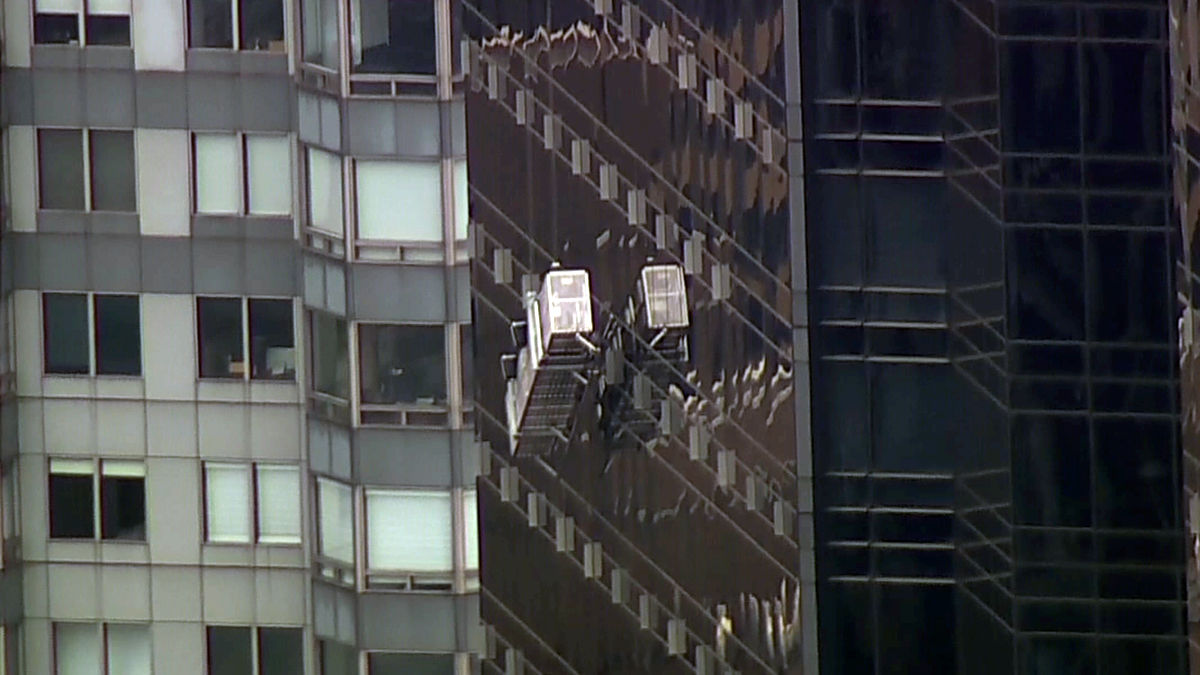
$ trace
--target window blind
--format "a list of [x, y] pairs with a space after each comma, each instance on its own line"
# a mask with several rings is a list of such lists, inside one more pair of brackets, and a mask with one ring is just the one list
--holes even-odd
[[88, 0], [87, 5], [88, 14], [99, 15], [131, 15], [131, 0]]
[[52, 458], [50, 461], [50, 473], [54, 474], [75, 475], [91, 475], [94, 471], [94, 465], [91, 459], [74, 459]]
[[469, 207], [468, 162], [464, 159], [454, 161], [454, 179], [455, 237], [458, 242], [468, 239]]
[[368, 565], [370, 569], [419, 573], [446, 572], [453, 570], [451, 501], [449, 492], [405, 490], [367, 490], [367, 539]]
[[292, 201], [292, 190], [290, 141], [287, 136], [261, 135], [248, 135], [246, 139], [248, 212], [257, 215], [287, 215], [291, 213]]
[[318, 478], [320, 554], [326, 557], [350, 564], [354, 563], [353, 493], [351, 487], [323, 478]]
[[344, 233], [343, 224], [343, 203], [341, 161], [337, 155], [309, 147], [307, 157], [307, 182], [309, 213], [309, 222], [312, 227], [340, 235]]
[[96, 624], [78, 623], [55, 623], [54, 628], [54, 640], [56, 675], [97, 675], [103, 667], [100, 633]]
[[464, 490], [462, 494], [462, 504], [464, 524], [464, 547], [465, 569], [470, 570], [479, 570], [479, 539], [477, 490]]
[[235, 214], [240, 212], [241, 174], [240, 150], [236, 134], [195, 134], [195, 189], [196, 209], [197, 213]]
[[121, 477], [137, 478], [145, 476], [145, 463], [134, 460], [103, 460], [101, 466], [102, 475], [108, 476]]
[[78, 13], [82, 11], [82, 0], [36, 0], [35, 5], [37, 13]]
[[249, 467], [245, 465], [229, 464], [205, 464], [206, 490], [206, 523], [209, 542], [248, 543], [251, 537]]
[[357, 205], [358, 237], [362, 239], [416, 242], [442, 242], [442, 218], [440, 165], [436, 162], [361, 160], [355, 162], [355, 177]]
[[301, 536], [301, 525], [299, 495], [300, 491], [299, 468], [292, 466], [282, 466], [260, 465], [257, 469], [258, 509], [258, 538], [261, 543], [299, 543]]
[[108, 624], [106, 628], [107, 634], [107, 647], [108, 675], [151, 675], [151, 646], [149, 626], [140, 624]]

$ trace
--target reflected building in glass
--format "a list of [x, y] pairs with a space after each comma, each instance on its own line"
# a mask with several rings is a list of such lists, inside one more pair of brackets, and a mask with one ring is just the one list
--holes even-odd
[[[513, 673], [519, 662], [543, 673], [1068, 673], [1176, 673], [1184, 670], [1184, 588], [1174, 285], [1176, 248], [1171, 219], [1166, 3], [831, 0], [739, 3], [672, 0], [470, 0], [463, 5], [473, 256], [476, 420], [484, 457], [480, 482], [482, 614], [489, 627], [485, 658]], [[589, 271], [596, 333], [608, 357], [586, 372], [577, 405], [549, 452], [527, 453], [509, 437], [502, 358], [522, 347], [523, 299], [554, 265]], [[650, 264], [682, 268], [691, 312], [685, 352], [663, 353], [637, 320], [640, 271]]]

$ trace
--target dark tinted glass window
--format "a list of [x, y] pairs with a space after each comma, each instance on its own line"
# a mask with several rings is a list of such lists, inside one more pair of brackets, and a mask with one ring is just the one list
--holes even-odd
[[101, 479], [101, 538], [137, 541], [145, 540], [145, 494], [144, 477], [135, 477], [103, 475]]
[[295, 375], [295, 352], [293, 318], [293, 303], [289, 300], [249, 299], [248, 305], [250, 336], [251, 376], [255, 379], [293, 379]]
[[1014, 495], [1018, 523], [1054, 527], [1085, 527], [1091, 525], [1092, 518], [1091, 453], [1086, 419], [1081, 417], [1030, 415], [1017, 417], [1013, 423], [1012, 440]]
[[88, 374], [90, 361], [89, 353], [87, 296], [83, 294], [45, 294], [43, 298], [44, 368], [47, 374]]
[[67, 14], [39, 13], [34, 16], [34, 31], [33, 36], [35, 44], [79, 44], [79, 31], [78, 16], [73, 13]]
[[368, 675], [453, 675], [453, 655], [445, 654], [370, 653], [368, 657]]
[[359, 329], [362, 402], [382, 404], [405, 403], [444, 403], [446, 395], [445, 358], [445, 336], [443, 326], [379, 325], [361, 325]]
[[230, 0], [189, 0], [189, 46], [193, 48], [224, 48], [228, 49], [233, 47], [232, 7]]
[[245, 373], [242, 318], [242, 300], [238, 298], [197, 297], [197, 315], [199, 338], [199, 355], [200, 377], [205, 378], [242, 378]]
[[346, 324], [344, 320], [323, 313], [312, 313], [310, 329], [312, 344], [313, 387], [316, 391], [347, 400], [350, 394], [349, 381], [348, 338]]
[[[57, 129], [39, 129], [38, 134], [39, 186], [40, 208], [48, 209], [83, 211], [85, 207], [84, 192], [84, 175], [82, 134], [81, 130]], [[71, 21], [76, 21], [75, 15], [70, 15]]]
[[252, 633], [250, 627], [232, 626], [210, 626], [207, 630], [207, 649], [208, 667], [206, 675], [253, 675]]
[[51, 472], [49, 479], [49, 517], [51, 538], [94, 538], [94, 475], [62, 474]]
[[318, 675], [357, 675], [358, 671], [356, 652], [353, 647], [322, 639], [319, 643], [320, 670]]
[[114, 295], [96, 295], [95, 303], [96, 373], [114, 375], [141, 375], [140, 325], [140, 309], [138, 296]]
[[133, 212], [137, 211], [135, 165], [132, 131], [90, 131], [90, 161], [92, 189], [91, 193], [92, 209], [100, 211]]
[[87, 15], [85, 20], [86, 38], [88, 45], [97, 46], [127, 46], [131, 45], [130, 34], [130, 17], [121, 15]]
[[240, 48], [246, 50], [257, 50], [284, 51], [284, 34], [283, 3], [279, 0], [240, 0], [239, 5], [240, 37]]
[[303, 661], [303, 634], [300, 628], [259, 628], [259, 653], [260, 675], [298, 675], [304, 672]]
[[436, 74], [435, 43], [435, 3], [430, 0], [362, 0], [360, 6], [359, 33], [354, 55], [354, 72], [368, 73]]

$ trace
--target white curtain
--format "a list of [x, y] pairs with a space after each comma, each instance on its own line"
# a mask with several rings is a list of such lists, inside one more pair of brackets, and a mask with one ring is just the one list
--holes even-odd
[[353, 565], [355, 559], [354, 550], [353, 493], [349, 486], [319, 477], [318, 485], [320, 553], [325, 557]]
[[235, 134], [195, 134], [195, 189], [196, 209], [197, 213], [222, 214], [236, 214], [240, 212], [242, 172], [238, 139]]
[[464, 490], [462, 497], [462, 505], [464, 517], [464, 537], [465, 569], [470, 570], [479, 570], [479, 539], [477, 490]]
[[109, 624], [106, 626], [108, 649], [108, 675], [151, 675], [151, 643], [149, 626], [142, 624]]
[[355, 162], [358, 231], [358, 239], [415, 242], [442, 242], [441, 176], [439, 163], [434, 161], [360, 160]]
[[310, 147], [307, 153], [309, 221], [311, 226], [341, 236], [343, 232], [343, 204], [341, 160], [337, 155]]
[[78, 623], [54, 623], [54, 640], [56, 675], [98, 675], [103, 668], [102, 657], [103, 652], [98, 624]]
[[449, 491], [387, 490], [367, 490], [367, 537], [368, 567], [373, 570], [391, 570], [417, 573], [448, 572], [453, 570], [451, 500]]
[[259, 541], [265, 543], [300, 543], [301, 535], [300, 500], [300, 480], [298, 467], [284, 466], [260, 465], [257, 469]]
[[291, 213], [292, 203], [291, 145], [289, 137], [280, 135], [246, 135], [248, 213], [256, 215], [287, 215]]
[[226, 464], [205, 464], [206, 486], [206, 522], [209, 542], [249, 543], [251, 537], [250, 504], [251, 497], [248, 465]]

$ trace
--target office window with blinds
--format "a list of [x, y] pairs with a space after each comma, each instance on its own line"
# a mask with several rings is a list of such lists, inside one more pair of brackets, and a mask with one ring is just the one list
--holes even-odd
[[273, 134], [199, 133], [193, 135], [194, 212], [201, 214], [266, 216], [286, 216], [292, 214], [291, 141], [287, 135]]
[[317, 479], [319, 553], [323, 558], [353, 566], [355, 561], [353, 491], [350, 486], [323, 477]]
[[151, 644], [149, 626], [144, 624], [55, 623], [53, 627], [55, 675], [150, 675], [152, 660]]
[[451, 508], [451, 495], [449, 491], [389, 489], [366, 489], [366, 543], [368, 574], [375, 577], [380, 585], [398, 585], [414, 589], [442, 590], [446, 587], [453, 571], [453, 531]]
[[300, 469], [294, 465], [219, 463], [210, 462], [205, 464], [205, 479], [206, 533], [208, 542], [220, 543], [301, 544], [300, 489]]

